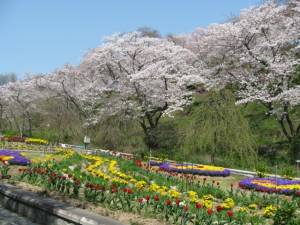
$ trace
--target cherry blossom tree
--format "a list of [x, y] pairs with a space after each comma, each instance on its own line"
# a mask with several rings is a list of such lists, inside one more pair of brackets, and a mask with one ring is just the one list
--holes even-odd
[[290, 114], [291, 109], [299, 105], [300, 101], [299, 94], [300, 83], [296, 81], [296, 69], [299, 64], [300, 49], [299, 45], [300, 31], [300, 2], [295, 0], [291, 0], [283, 4], [278, 4], [274, 1], [268, 1], [261, 5], [242, 11], [239, 17], [229, 22], [222, 24], [215, 24], [210, 26], [206, 29], [199, 29], [187, 37], [187, 47], [197, 53], [203, 68], [201, 74], [206, 77], [209, 82], [205, 83], [210, 87], [223, 87], [229, 83], [237, 85], [238, 104], [253, 102], [259, 102], [266, 106], [270, 115], [276, 116], [284, 134], [289, 142], [291, 142], [300, 135], [300, 124], [292, 121]]
[[0, 86], [0, 130], [1, 132], [4, 127], [6, 123], [4, 122], [7, 121], [6, 113], [7, 111], [7, 103], [6, 99], [7, 101], [6, 93], [7, 95], [6, 88], [4, 86]]
[[[11, 82], [5, 85], [1, 86], [0, 90], [1, 94], [1, 99], [0, 99], [2, 110], [2, 114], [6, 113], [6, 118], [11, 118], [22, 136], [26, 123], [28, 128], [29, 136], [33, 135], [32, 134], [32, 114], [40, 111], [40, 107], [38, 107], [39, 102], [47, 97], [45, 92], [41, 89], [40, 82], [43, 77], [37, 76], [21, 81]], [[19, 122], [19, 118], [23, 118], [21, 122]], [[5, 107], [6, 111], [3, 111]]]
[[[82, 102], [78, 97], [78, 93], [81, 93], [81, 89], [88, 83], [82, 81], [87, 78], [80, 75], [79, 70], [74, 66], [70, 65], [66, 65], [59, 69], [58, 69], [48, 76], [44, 78], [46, 78], [44, 82], [43, 81], [43, 86], [51, 93], [53, 98], [56, 98], [65, 101], [67, 108], [71, 103], [76, 108], [79, 115], [84, 117], [86, 117], [86, 113], [82, 104]], [[89, 81], [92, 82], [94, 81]]]
[[105, 44], [94, 49], [85, 56], [79, 68], [82, 77], [88, 77], [89, 82], [78, 93], [78, 97], [89, 110], [93, 112], [93, 117], [89, 119], [89, 123], [97, 123], [105, 115], [109, 115], [122, 114], [124, 117], [137, 119], [145, 134], [148, 146], [154, 147], [151, 137], [151, 133], [157, 126], [162, 116], [167, 115], [172, 115], [173, 111], [182, 110], [185, 105], [191, 102], [192, 90], [189, 90], [190, 85], [204, 81], [198, 74], [198, 65], [195, 55], [190, 51], [172, 43], [165, 39], [155, 38], [143, 36], [138, 32], [133, 32], [120, 35], [115, 35], [108, 37]]

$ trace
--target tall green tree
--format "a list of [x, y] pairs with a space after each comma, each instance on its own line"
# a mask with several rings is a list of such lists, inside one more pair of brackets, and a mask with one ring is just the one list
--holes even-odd
[[184, 147], [187, 151], [205, 154], [209, 154], [211, 159], [211, 163], [216, 163], [217, 158], [229, 161], [232, 165], [253, 166], [256, 160], [255, 142], [248, 124], [248, 122], [241, 113], [239, 107], [235, 105], [235, 98], [231, 91], [227, 90], [222, 90], [220, 91], [212, 91], [203, 95], [198, 102], [198, 106], [194, 108], [192, 114], [193, 118], [187, 132], [185, 140]]

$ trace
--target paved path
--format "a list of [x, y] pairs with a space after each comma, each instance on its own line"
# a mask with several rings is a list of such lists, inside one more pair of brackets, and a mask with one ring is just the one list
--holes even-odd
[[2, 207], [0, 205], [0, 225], [38, 225], [38, 224], [31, 222], [27, 219]]

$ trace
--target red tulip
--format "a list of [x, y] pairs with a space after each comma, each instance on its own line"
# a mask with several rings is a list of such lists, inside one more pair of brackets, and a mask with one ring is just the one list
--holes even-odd
[[208, 215], [212, 215], [213, 214], [213, 210], [212, 209], [208, 209], [207, 211]]
[[228, 218], [229, 217], [233, 217], [234, 214], [233, 211], [227, 211]]
[[180, 202], [180, 200], [178, 199], [176, 199], [176, 205], [178, 206]]
[[150, 199], [150, 196], [148, 194], [145, 199], [147, 200], [148, 203]]
[[155, 202], [159, 201], [159, 199], [158, 195], [155, 195], [154, 197], [154, 201], [157, 201]]
[[196, 208], [198, 209], [203, 208], [202, 204], [198, 202], [196, 202]]
[[216, 208], [217, 212], [219, 212], [223, 210], [223, 207], [220, 205], [219, 204]]
[[167, 206], [171, 205], [171, 200], [167, 199], [165, 202], [165, 203]]

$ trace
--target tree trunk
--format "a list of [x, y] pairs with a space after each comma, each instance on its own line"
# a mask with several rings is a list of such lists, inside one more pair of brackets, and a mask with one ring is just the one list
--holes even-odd
[[1, 103], [0, 108], [0, 132], [2, 132], [3, 126], [3, 117], [2, 119], [3, 115], [3, 106]]
[[147, 146], [149, 149], [153, 149], [157, 148], [157, 146], [155, 132], [158, 126], [160, 119], [162, 115], [162, 112], [158, 111], [157, 112], [151, 113], [146, 113], [146, 114], [139, 122], [144, 132], [145, 138], [144, 136], [144, 141]]
[[28, 120], [28, 124], [29, 128], [28, 126], [28, 130], [29, 134], [28, 132], [29, 137], [32, 137], [32, 120], [29, 116]]
[[[288, 142], [290, 146], [290, 153], [289, 151], [291, 163], [295, 163], [295, 160], [297, 160], [299, 156], [300, 148], [299, 140], [300, 138], [300, 124], [297, 125], [299, 126], [295, 126], [295, 123], [291, 120], [289, 112], [289, 104], [285, 102], [283, 104], [283, 112], [280, 117], [281, 118], [277, 118], [277, 120], [280, 126], [281, 130]], [[273, 106], [272, 103], [270, 103], [266, 105], [264, 103], [264, 107], [265, 106], [271, 111], [273, 110]]]

